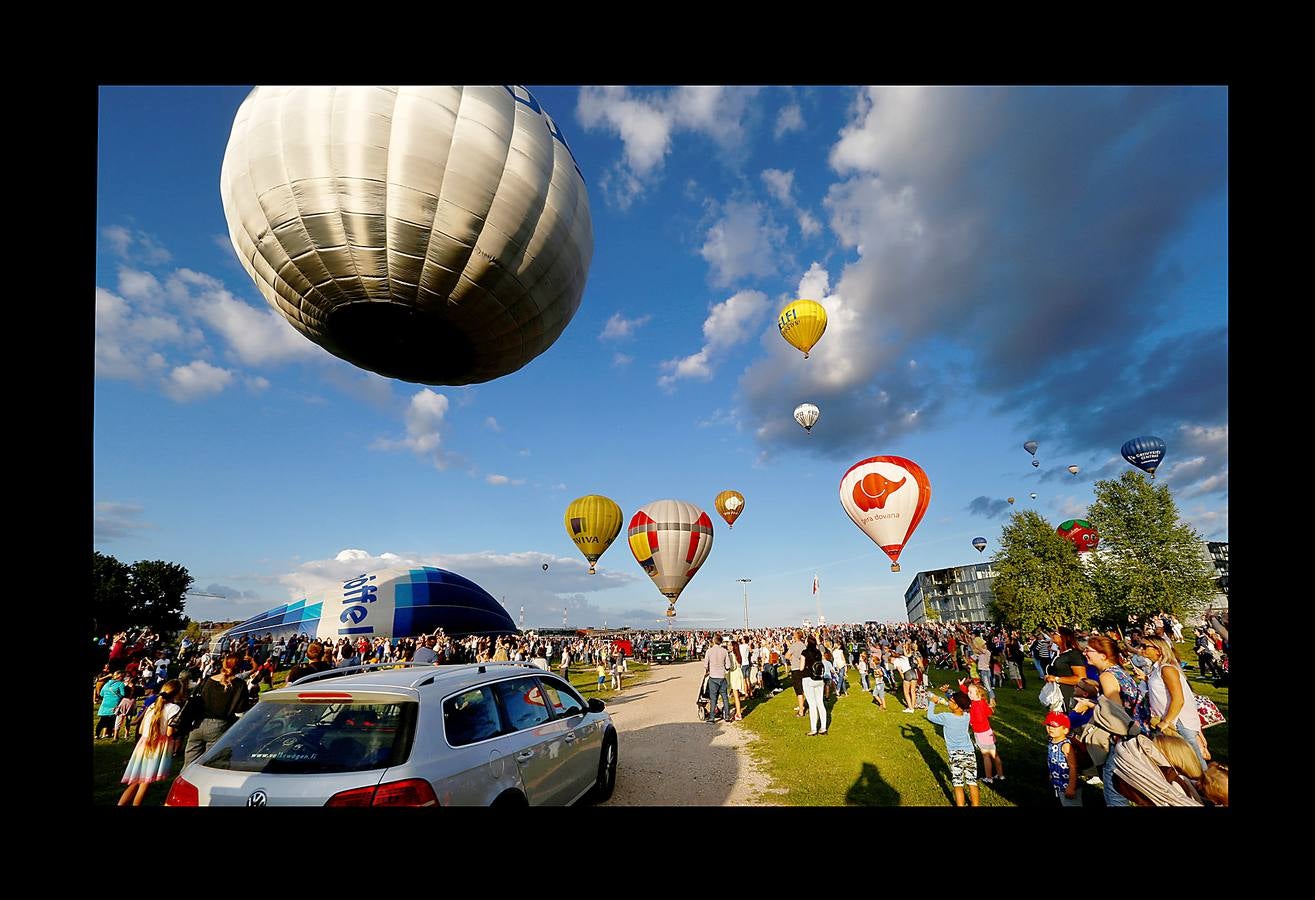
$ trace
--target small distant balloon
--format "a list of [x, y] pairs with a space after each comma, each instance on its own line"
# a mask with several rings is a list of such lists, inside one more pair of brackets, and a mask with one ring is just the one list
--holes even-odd
[[1072, 474], [1076, 476], [1080, 470], [1079, 466], [1075, 465], [1068, 466], [1068, 471]]
[[1123, 444], [1121, 450], [1122, 456], [1131, 464], [1145, 471], [1153, 477], [1164, 456], [1167, 448], [1165, 442], [1158, 437], [1148, 435], [1131, 439]]
[[1024, 443], [1023, 447], [1030, 454], [1035, 455], [1036, 452], [1039, 446], [1038, 441], [1030, 440]]
[[547, 563], [543, 563], [542, 566], [542, 570], [546, 572], [549, 568], [549, 564]]
[[1032, 466], [1035, 467], [1039, 467], [1039, 461], [1033, 458], [1032, 462]]
[[727, 523], [729, 528], [733, 528], [733, 524], [744, 509], [744, 497], [740, 492], [733, 490], [727, 490], [719, 493], [714, 500], [714, 505], [717, 511]]
[[1015, 498], [1013, 497], [1009, 497], [1008, 496], [1007, 501], [1012, 506], [1015, 502]]
[[979, 553], [984, 551], [988, 542], [984, 537], [974, 537], [972, 541], [972, 546], [977, 549]]
[[818, 407], [811, 403], [801, 403], [794, 411], [794, 418], [805, 429], [807, 433], [811, 434], [811, 429], [816, 423], [820, 416], [820, 411]]
[[1031, 500], [1035, 501], [1036, 500], [1038, 495], [1034, 492], [1031, 492], [1029, 496]]

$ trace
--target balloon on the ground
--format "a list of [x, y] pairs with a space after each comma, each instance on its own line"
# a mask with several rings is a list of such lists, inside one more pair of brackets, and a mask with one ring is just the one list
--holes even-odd
[[665, 498], [643, 506], [631, 517], [627, 533], [632, 554], [659, 590], [669, 601], [668, 615], [674, 615], [675, 602], [708, 556], [713, 542], [713, 525], [707, 514], [692, 503]]
[[744, 510], [744, 497], [740, 492], [733, 490], [726, 490], [719, 493], [714, 500], [714, 505], [718, 513], [727, 523], [729, 528], [733, 528], [733, 524]]
[[1098, 530], [1089, 521], [1082, 519], [1071, 519], [1060, 524], [1056, 530], [1057, 535], [1073, 544], [1079, 552], [1095, 551], [1099, 543], [1099, 537]]
[[406, 637], [429, 633], [440, 627], [449, 635], [488, 634], [510, 634], [518, 629], [502, 605], [483, 588], [461, 575], [436, 567], [423, 566], [411, 568], [391, 568], [358, 574], [327, 590], [316, 592], [294, 602], [277, 606], [245, 621], [216, 637], [245, 645], [248, 635], [282, 637], [298, 634], [335, 642], [343, 637]]
[[1071, 465], [1067, 467], [1067, 468], [1070, 473], [1076, 476], [1080, 470], [1079, 466], [1075, 465]]
[[980, 536], [974, 538], [972, 541], [972, 546], [977, 549], [979, 553], [984, 551], [988, 543], [985, 538]]
[[608, 497], [600, 495], [586, 495], [569, 502], [564, 515], [564, 525], [568, 535], [589, 563], [589, 574], [596, 574], [595, 566], [599, 558], [610, 546], [619, 533], [623, 517], [622, 509]]
[[803, 352], [805, 359], [826, 330], [827, 318], [825, 308], [818, 302], [806, 299], [799, 299], [782, 308], [778, 321], [778, 328], [783, 338], [793, 346]]
[[586, 183], [557, 125], [523, 86], [491, 86], [341, 87], [256, 87], [238, 109], [222, 164], [220, 190], [231, 243], [265, 300], [305, 337], [355, 366], [404, 381], [451, 385], [480, 383], [517, 371], [550, 347], [577, 313], [594, 248]]
[[818, 407], [811, 403], [802, 403], [794, 409], [794, 419], [805, 429], [807, 433], [811, 434], [811, 429], [816, 423], [820, 416], [820, 411]]
[[1130, 439], [1122, 445], [1121, 454], [1129, 463], [1147, 472], [1153, 478], [1165, 454], [1167, 448], [1165, 442], [1158, 437], [1148, 435]]
[[930, 483], [924, 470], [911, 460], [897, 456], [875, 456], [856, 463], [842, 477], [839, 489], [841, 504], [853, 522], [886, 553], [892, 562], [891, 572], [900, 572], [898, 557], [927, 510], [930, 498]]

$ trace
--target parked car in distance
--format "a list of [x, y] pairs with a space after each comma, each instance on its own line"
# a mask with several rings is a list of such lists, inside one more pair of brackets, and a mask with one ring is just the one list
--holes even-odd
[[557, 676], [522, 663], [487, 663], [446, 666], [408, 664], [400, 668], [359, 667], [316, 673], [266, 694], [210, 749], [182, 771], [171, 787], [165, 806], [439, 806], [566, 805], [586, 799], [606, 800], [615, 788], [618, 735], [600, 699], [584, 700], [574, 688]]
[[672, 644], [670, 641], [659, 640], [653, 642], [651, 647], [652, 659], [654, 663], [672, 663], [674, 658]]

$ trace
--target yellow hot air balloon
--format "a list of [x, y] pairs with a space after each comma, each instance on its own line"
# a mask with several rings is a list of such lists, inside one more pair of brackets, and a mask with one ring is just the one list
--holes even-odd
[[733, 523], [744, 510], [744, 496], [736, 490], [726, 490], [717, 495], [714, 502], [716, 510], [727, 523], [729, 527], [733, 528]]
[[804, 357], [808, 358], [810, 351], [822, 336], [826, 328], [827, 322], [826, 310], [819, 302], [806, 299], [799, 299], [789, 304], [781, 311], [778, 322], [778, 327], [783, 338], [790, 344], [804, 353]]
[[587, 495], [574, 500], [568, 505], [564, 517], [564, 524], [568, 535], [589, 563], [589, 574], [596, 574], [595, 565], [600, 557], [608, 548], [620, 532], [622, 521], [622, 510], [614, 501], [603, 495]]

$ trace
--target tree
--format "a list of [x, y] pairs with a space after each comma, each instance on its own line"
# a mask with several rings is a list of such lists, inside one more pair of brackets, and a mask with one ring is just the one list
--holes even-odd
[[194, 580], [185, 567], [177, 564], [157, 560], [153, 561], [138, 561], [131, 566], [133, 613], [136, 623], [162, 633], [174, 633], [183, 627], [184, 620], [185, 595]]
[[92, 577], [92, 600], [93, 632], [98, 635], [115, 633], [132, 623], [131, 610], [132, 603], [130, 595], [131, 582], [130, 567], [113, 557], [94, 551]]
[[993, 557], [993, 565], [998, 574], [991, 587], [995, 596], [991, 611], [996, 619], [1028, 632], [1040, 627], [1052, 628], [1062, 625], [1081, 627], [1088, 625], [1096, 608], [1096, 598], [1072, 544], [1056, 535], [1054, 527], [1033, 509], [1013, 513], [1002, 531], [1001, 548]]
[[98, 634], [115, 632], [130, 627], [146, 627], [162, 633], [173, 633], [184, 626], [185, 595], [194, 580], [183, 566], [163, 561], [139, 561], [128, 566], [112, 556], [94, 551], [92, 597], [93, 627]]
[[1094, 485], [1095, 501], [1089, 508], [1087, 517], [1100, 532], [1101, 544], [1090, 564], [1090, 577], [1098, 602], [1098, 619], [1104, 624], [1124, 624], [1132, 616], [1144, 618], [1164, 610], [1184, 619], [1199, 611], [1214, 593], [1213, 570], [1202, 555], [1201, 536], [1181, 520], [1167, 484], [1152, 484], [1141, 472], [1127, 471], [1117, 479], [1099, 481]]

